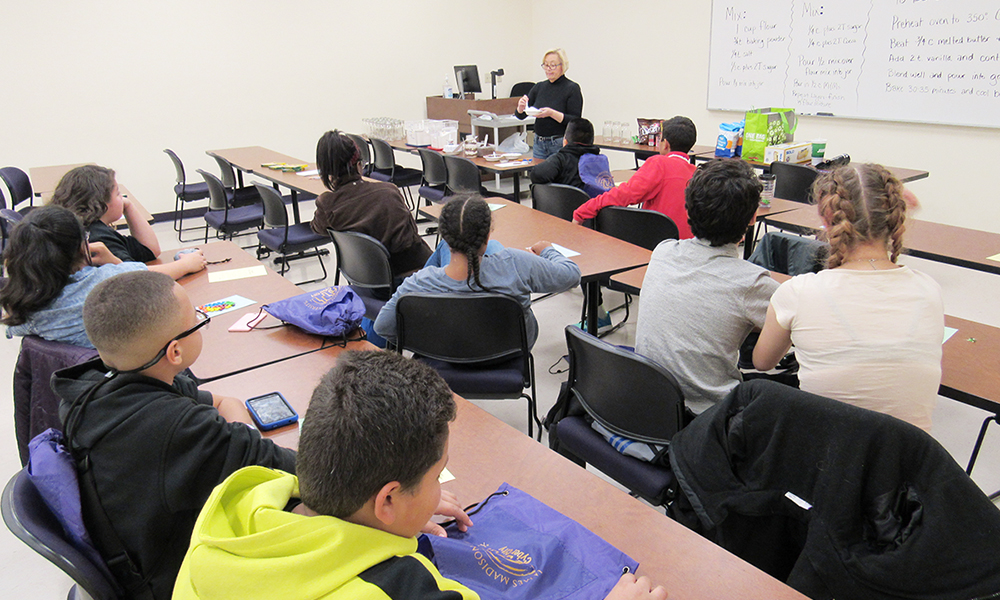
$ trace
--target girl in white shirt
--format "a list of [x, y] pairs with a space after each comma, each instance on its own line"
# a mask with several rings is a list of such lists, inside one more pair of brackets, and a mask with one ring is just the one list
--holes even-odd
[[930, 277], [895, 263], [902, 249], [908, 194], [901, 183], [879, 164], [847, 165], [818, 177], [812, 189], [831, 249], [826, 271], [798, 276], [783, 283], [772, 297], [766, 320], [753, 356], [756, 369], [771, 370], [794, 343], [799, 365], [800, 389], [898, 417], [928, 431], [940, 381], [944, 317], [940, 286]]

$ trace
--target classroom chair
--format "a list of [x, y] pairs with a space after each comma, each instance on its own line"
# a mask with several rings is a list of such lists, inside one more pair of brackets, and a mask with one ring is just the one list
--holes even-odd
[[[281, 195], [272, 187], [255, 182], [254, 185], [263, 205], [263, 229], [256, 233], [261, 246], [280, 255], [275, 261], [281, 265], [279, 274], [284, 276], [290, 261], [313, 257], [318, 258], [323, 273], [322, 277], [298, 283], [297, 285], [322, 281], [328, 277], [323, 258], [329, 251], [320, 247], [330, 242], [329, 236], [313, 232], [310, 223], [289, 224], [288, 216]], [[258, 249], [258, 257], [263, 252]]]
[[515, 98], [520, 98], [520, 97], [528, 94], [535, 84], [534, 82], [526, 81], [516, 83], [511, 87], [510, 97]]
[[[595, 230], [600, 232], [650, 250], [654, 250], [661, 241], [668, 239], [679, 239], [679, 229], [670, 217], [656, 211], [627, 207], [609, 206], [600, 210], [595, 219]], [[631, 296], [640, 294], [639, 289], [629, 285], [613, 281], [609, 278], [601, 281], [602, 287], [625, 294], [625, 300], [623, 304], [610, 310], [609, 313], [624, 308], [625, 315], [622, 321], [602, 333], [602, 337], [618, 329], [625, 324], [630, 314]]]
[[221, 176], [220, 178], [226, 191], [227, 198], [231, 206], [236, 207], [244, 206], [257, 203], [261, 200], [256, 189], [252, 186], [240, 186], [241, 181], [237, 179], [235, 169], [231, 163], [222, 157], [217, 156], [213, 156], [219, 167]]
[[370, 175], [372, 167], [372, 161], [370, 147], [368, 141], [362, 136], [355, 134], [344, 134], [354, 141], [359, 151], [362, 168], [362, 174], [366, 176]]
[[696, 418], [671, 439], [670, 456], [679, 491], [667, 514], [732, 553], [811, 598], [994, 598], [1000, 588], [1000, 512], [933, 436], [903, 420], [764, 380], [753, 380], [739, 385], [725, 398]]
[[[28, 175], [22, 170], [16, 167], [9, 166], [0, 169], [0, 178], [4, 181], [9, 193], [10, 205], [10, 209], [14, 210], [20, 214], [24, 215], [33, 208], [33, 203], [34, 195]], [[28, 205], [17, 208], [27, 200]]]
[[40, 337], [28, 335], [22, 338], [13, 376], [13, 397], [16, 440], [22, 467], [28, 462], [28, 444], [35, 436], [49, 428], [62, 429], [62, 425], [58, 412], [60, 398], [49, 385], [53, 372], [96, 358], [98, 354], [96, 350], [59, 342], [46, 340]]
[[337, 263], [337, 270], [335, 274], [335, 285], [340, 285], [340, 275], [343, 274], [348, 282], [361, 298], [366, 308], [366, 317], [374, 321], [381, 309], [391, 296], [395, 289], [389, 258], [389, 252], [379, 240], [362, 233], [329, 229], [328, 233], [334, 245]]
[[524, 310], [516, 299], [500, 294], [461, 293], [457, 294], [406, 294], [397, 299], [397, 351], [407, 350], [436, 369], [454, 392], [468, 399], [499, 399], [522, 398], [527, 399], [528, 435], [533, 438], [534, 424], [538, 424], [538, 436], [541, 437], [541, 423], [537, 415], [534, 360], [528, 346]]
[[[555, 437], [557, 450], [584, 465], [588, 463], [626, 487], [631, 493], [655, 505], [664, 505], [675, 496], [675, 480], [668, 465], [665, 452], [671, 437], [683, 427], [685, 411], [683, 392], [675, 378], [659, 364], [632, 351], [605, 342], [575, 326], [566, 326], [565, 331], [569, 355], [569, 374], [570, 400], [563, 416], [550, 426], [550, 436]], [[618, 442], [626, 445], [631, 440], [661, 448], [662, 455], [651, 463], [621, 453], [599, 433], [591, 427], [591, 422], [597, 422], [615, 435], [628, 439]]]
[[204, 214], [205, 224], [204, 242], [208, 242], [209, 226], [217, 231], [220, 238], [231, 239], [237, 234], [250, 229], [260, 230], [263, 225], [263, 208], [261, 204], [257, 204], [240, 207], [231, 207], [225, 187], [220, 179], [214, 175], [200, 169], [196, 172], [202, 175], [209, 190], [209, 210]]
[[0, 511], [7, 527], [15, 536], [68, 575], [76, 584], [69, 591], [67, 600], [116, 600], [121, 597], [118, 593], [118, 586], [112, 580], [106, 566], [97, 564], [69, 541], [60, 523], [42, 499], [37, 489], [28, 478], [26, 470], [22, 469], [14, 475], [4, 488], [0, 505]]
[[420, 170], [403, 167], [395, 163], [393, 149], [386, 141], [372, 137], [370, 141], [374, 155], [373, 160], [373, 167], [370, 174], [371, 178], [392, 183], [400, 188], [412, 211], [416, 209], [412, 195], [409, 189], [412, 186], [421, 184], [423, 174]]
[[419, 147], [418, 151], [422, 165], [422, 178], [418, 193], [418, 197], [426, 199], [428, 204], [432, 202], [437, 203], [443, 202], [446, 195], [447, 169], [443, 155], [435, 151]]
[[472, 161], [464, 157], [445, 155], [444, 159], [447, 171], [447, 180], [446, 185], [447, 195], [462, 193], [476, 193], [486, 196], [495, 195], [490, 193], [483, 187], [479, 169]]
[[183, 232], [197, 228], [183, 229], [184, 212], [183, 204], [206, 199], [210, 196], [207, 183], [187, 183], [183, 164], [177, 155], [171, 149], [163, 149], [171, 160], [175, 169], [176, 179], [174, 188], [175, 196], [175, 206], [173, 222], [174, 229], [178, 234], [178, 241], [183, 242], [195, 241], [194, 238], [187, 240], [183, 240]]
[[787, 162], [776, 161], [770, 164], [770, 171], [775, 177], [774, 197], [809, 204], [812, 199], [811, 190], [813, 183], [820, 173], [809, 165], [796, 164]]
[[533, 208], [567, 221], [572, 221], [574, 211], [590, 199], [587, 193], [580, 189], [570, 185], [550, 183], [552, 184], [533, 184], [531, 189]]

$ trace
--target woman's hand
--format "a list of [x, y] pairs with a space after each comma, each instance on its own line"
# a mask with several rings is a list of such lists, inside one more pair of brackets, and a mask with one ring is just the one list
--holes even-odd
[[[455, 520], [460, 531], [464, 532], [473, 524], [471, 520], [459, 504], [456, 496], [450, 492], [442, 490], [439, 504], [435, 512], [436, 515], [446, 516]], [[445, 529], [439, 524], [432, 521], [429, 521], [421, 530], [421, 532], [442, 537], [448, 537]]]
[[525, 112], [528, 105], [529, 98], [526, 94], [519, 99], [517, 107], [517, 112], [521, 113]]
[[549, 107], [539, 109], [538, 115], [537, 113], [536, 118], [551, 118], [561, 123], [564, 118], [564, 113], [553, 109]]

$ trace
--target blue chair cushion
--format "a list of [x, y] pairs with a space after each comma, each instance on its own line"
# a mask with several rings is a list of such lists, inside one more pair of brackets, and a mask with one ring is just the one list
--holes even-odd
[[288, 234], [287, 243], [282, 249], [282, 245], [285, 240], [285, 232], [284, 228], [265, 229], [257, 233], [259, 240], [263, 245], [276, 252], [293, 253], [323, 245], [330, 242], [329, 236], [315, 233], [308, 222], [288, 226]]
[[206, 212], [204, 216], [206, 222], [213, 228], [226, 233], [259, 227], [263, 224], [263, 210], [261, 204], [228, 209], [228, 215], [224, 210]]
[[502, 398], [513, 398], [521, 395], [524, 389], [525, 378], [522, 371], [523, 359], [519, 358], [483, 366], [482, 364], [460, 364], [425, 358], [419, 359], [433, 367], [449, 385], [453, 391], [461, 395], [474, 396], [488, 396]]
[[374, 288], [370, 288], [358, 286], [351, 286], [364, 303], [366, 311], [365, 316], [369, 319], [373, 321], [377, 318], [378, 314], [391, 296], [388, 289]]
[[390, 182], [391, 178], [389, 173], [382, 172], [373, 170], [369, 175], [370, 178], [380, 181], [385, 182]]
[[445, 190], [429, 186], [421, 186], [418, 191], [418, 195], [433, 202], [443, 202], [445, 195]]
[[202, 183], [176, 184], [174, 187], [175, 194], [183, 201], [191, 201], [203, 199], [210, 197], [207, 183], [201, 182]]
[[593, 429], [585, 418], [577, 416], [564, 418], [555, 424], [554, 433], [560, 444], [579, 457], [641, 496], [659, 503], [666, 500], [666, 490], [673, 487], [675, 480], [672, 470], [624, 455], [615, 450], [600, 434]]

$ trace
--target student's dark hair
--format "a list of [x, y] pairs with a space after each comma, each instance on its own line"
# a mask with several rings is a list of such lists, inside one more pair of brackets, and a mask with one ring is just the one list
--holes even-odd
[[812, 190], [819, 212], [827, 221], [826, 237], [830, 247], [830, 253], [827, 263], [827, 268], [834, 268], [841, 265], [852, 248], [861, 243], [871, 241], [882, 241], [894, 263], [902, 251], [902, 240], [905, 229], [906, 204], [903, 195], [904, 185], [884, 167], [877, 164], [850, 164], [820, 175], [815, 181]]
[[663, 122], [661, 128], [661, 136], [668, 141], [672, 152], [682, 152], [687, 153], [695, 145], [697, 138], [697, 132], [695, 124], [689, 118], [682, 116], [676, 116]]
[[115, 183], [115, 172], [111, 169], [95, 165], [84, 165], [71, 170], [62, 177], [53, 194], [51, 204], [64, 207], [73, 212], [82, 222], [85, 228], [102, 218], [107, 210]]
[[568, 124], [564, 136], [568, 144], [574, 144], [593, 145], [595, 136], [593, 124], [588, 120], [584, 118], [572, 118]]
[[88, 338], [99, 351], [111, 351], [117, 348], [126, 347], [139, 339], [149, 336], [164, 336], [171, 332], [163, 330], [176, 316], [178, 311], [177, 300], [174, 294], [174, 279], [163, 273], [143, 270], [123, 273], [101, 282], [88, 294], [83, 307], [83, 319]]
[[482, 290], [490, 290], [480, 282], [480, 259], [479, 252], [488, 241], [491, 229], [492, 219], [490, 208], [483, 198], [476, 194], [462, 194], [453, 197], [442, 210], [439, 219], [439, 232], [452, 252], [460, 252], [468, 258], [469, 268], [466, 281], [471, 289], [473, 281]]
[[762, 186], [750, 165], [739, 159], [719, 159], [710, 161], [696, 170], [686, 187], [685, 196], [685, 206], [688, 216], [688, 222], [695, 236], [710, 242], [713, 247], [738, 242], [746, 232], [750, 222], [759, 205]]
[[318, 141], [316, 153], [318, 170], [324, 186], [331, 191], [336, 188], [361, 178], [358, 168], [358, 164], [361, 159], [360, 151], [355, 143], [349, 136], [338, 130], [325, 132]]
[[334, 368], [324, 375], [313, 394], [301, 429], [296, 467], [302, 501], [310, 508], [321, 514], [345, 518], [356, 512], [387, 483], [399, 481], [404, 491], [411, 490], [443, 455], [450, 421], [455, 417], [456, 409], [450, 388], [432, 367], [393, 352], [379, 351], [349, 351], [340, 355]]
[[24, 324], [31, 314], [45, 307], [57, 298], [67, 284], [75, 268], [83, 258], [81, 249], [85, 239], [85, 232], [79, 219], [67, 209], [59, 206], [46, 205], [34, 209], [19, 223], [12, 228], [4, 253], [8, 281], [0, 290], [0, 305], [4, 313], [2, 323], [9, 326]]

